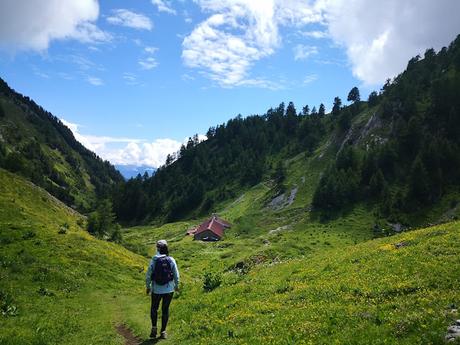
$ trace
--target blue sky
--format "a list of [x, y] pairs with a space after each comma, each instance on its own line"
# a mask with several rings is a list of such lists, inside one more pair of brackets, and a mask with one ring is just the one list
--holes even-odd
[[447, 44], [460, 32], [460, 25], [456, 14], [460, 13], [460, 2], [453, 0], [429, 1], [425, 0], [389, 1], [379, 3], [362, 0], [349, 1], [339, 0], [222, 0], [168, 1], [164, 0], [110, 1], [84, 0], [5, 0], [0, 3], [0, 76], [18, 91], [28, 96], [66, 122], [79, 140], [102, 157], [114, 163], [160, 165], [166, 154], [177, 150], [181, 142], [195, 133], [204, 134], [209, 127], [224, 122], [237, 115], [263, 114], [269, 107], [293, 100], [299, 111], [306, 104], [317, 107], [322, 101], [329, 110], [335, 95], [345, 101], [348, 91], [358, 85], [363, 99], [373, 90], [378, 90], [386, 78], [393, 77], [403, 70], [409, 58], [431, 47], [438, 49]]

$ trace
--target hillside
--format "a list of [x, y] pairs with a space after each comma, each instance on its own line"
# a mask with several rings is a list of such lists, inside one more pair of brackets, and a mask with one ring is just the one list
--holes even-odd
[[93, 208], [96, 199], [106, 197], [110, 195], [116, 184], [124, 182], [122, 176], [109, 162], [103, 160], [87, 149], [75, 139], [71, 131], [57, 118], [38, 105], [32, 100], [11, 89], [4, 81], [0, 79], [0, 167], [21, 175], [45, 189], [66, 204], [82, 211], [87, 211]]
[[[460, 303], [459, 283], [460, 251], [457, 241], [460, 231], [460, 224], [455, 222], [354, 244], [354, 239], [348, 237], [359, 224], [359, 219], [351, 218], [338, 221], [328, 226], [313, 225], [308, 228], [269, 234], [251, 239], [234, 234], [239, 230], [230, 229], [224, 242], [212, 243], [195, 242], [183, 233], [192, 223], [182, 222], [158, 227], [140, 227], [125, 229], [125, 236], [132, 248], [152, 253], [155, 238], [167, 238], [170, 242], [172, 255], [177, 259], [183, 278], [183, 286], [179, 297], [173, 302], [170, 332], [172, 338], [163, 344], [390, 344], [442, 344], [448, 327], [459, 315], [456, 309]], [[147, 336], [148, 324], [135, 311], [126, 319], [137, 334]], [[212, 277], [220, 277], [221, 285], [208, 292], [203, 291], [204, 273], [210, 273]], [[262, 244], [262, 238], [269, 240]]]
[[437, 52], [429, 48], [423, 57], [418, 56], [410, 60], [406, 70], [393, 80], [387, 82], [379, 93], [373, 91], [365, 102], [360, 100], [359, 89], [353, 88], [347, 98], [351, 104], [343, 106], [340, 98], [336, 96], [331, 113], [326, 114], [324, 105], [311, 108], [306, 104], [299, 112], [293, 103], [268, 110], [266, 114], [234, 118], [223, 124], [209, 129], [206, 141], [200, 143], [195, 135], [177, 154], [169, 156], [165, 165], [159, 169], [153, 177], [133, 179], [117, 192], [114, 203], [119, 219], [127, 223], [160, 223], [200, 217], [219, 210], [255, 186], [265, 186], [262, 208], [266, 209], [277, 196], [295, 191], [293, 208], [302, 209], [324, 220], [339, 217], [360, 204], [368, 204], [377, 224], [381, 220], [413, 226], [439, 220], [444, 214], [457, 213], [460, 163], [459, 146], [460, 106], [458, 94], [460, 87], [460, 36], [448, 47]]
[[85, 218], [40, 188], [22, 178], [0, 169], [0, 311], [0, 344], [123, 344], [122, 340], [117, 334], [114, 326], [124, 321], [126, 309], [134, 304], [147, 303], [144, 299], [144, 275], [142, 271], [148, 261], [115, 244], [95, 239], [82, 229], [85, 222]]
[[[460, 227], [458, 223], [445, 224], [382, 239], [367, 241], [373, 234], [363, 232], [369, 217], [363, 208], [350, 218], [337, 219], [328, 224], [310, 222], [301, 226], [273, 232], [258, 228], [257, 233], [244, 234], [242, 224], [238, 224], [229, 231], [224, 242], [202, 243], [184, 235], [184, 230], [195, 223], [183, 222], [165, 225], [159, 228], [140, 227], [124, 230], [124, 236], [129, 246], [147, 255], [152, 254], [154, 241], [161, 237], [169, 241], [182, 273], [182, 289], [173, 301], [169, 340], [163, 344], [269, 344], [335, 343], [340, 344], [437, 344], [442, 341], [447, 327], [457, 315], [450, 310], [460, 304], [460, 296], [455, 287], [459, 285], [460, 253], [456, 242]], [[143, 273], [147, 260], [115, 244], [94, 239], [81, 229], [84, 218], [32, 183], [0, 169], [0, 238], [2, 250], [0, 260], [1, 344], [122, 344], [123, 340], [116, 332], [115, 325], [126, 324], [141, 338], [146, 338], [149, 330], [148, 308], [149, 301], [144, 295]], [[265, 190], [257, 188], [245, 193], [238, 203], [229, 204], [225, 214], [230, 220], [251, 209]], [[202, 291], [203, 274], [207, 272], [216, 277], [221, 277], [221, 285], [208, 292]], [[274, 218], [267, 227], [275, 226], [279, 220]]]

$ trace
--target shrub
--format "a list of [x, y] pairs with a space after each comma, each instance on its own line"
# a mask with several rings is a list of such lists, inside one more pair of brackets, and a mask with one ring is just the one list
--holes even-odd
[[25, 240], [34, 238], [36, 236], [35, 232], [31, 230], [27, 230], [23, 235], [22, 238]]
[[12, 296], [6, 292], [0, 291], [0, 311], [2, 315], [6, 317], [10, 316], [14, 316], [18, 315], [18, 310], [16, 306], [14, 304]]
[[116, 224], [112, 233], [109, 238], [110, 241], [120, 244], [122, 241], [122, 237], [121, 228], [119, 224]]
[[222, 277], [220, 273], [216, 272], [217, 273], [206, 272], [203, 277], [203, 289], [205, 292], [209, 292], [215, 289], [220, 286], [222, 281]]

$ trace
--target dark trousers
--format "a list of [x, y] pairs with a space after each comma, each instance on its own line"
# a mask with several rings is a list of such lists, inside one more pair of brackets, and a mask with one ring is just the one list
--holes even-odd
[[161, 332], [165, 331], [168, 322], [169, 314], [169, 307], [174, 293], [160, 294], [156, 294], [152, 293], [151, 313], [151, 317], [152, 327], [156, 328], [157, 323], [158, 311], [161, 299], [162, 301], [162, 321]]

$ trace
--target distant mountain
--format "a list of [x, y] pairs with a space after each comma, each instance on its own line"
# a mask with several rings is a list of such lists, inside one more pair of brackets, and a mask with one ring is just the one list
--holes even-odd
[[6, 82], [0, 79], [0, 167], [25, 177], [67, 204], [81, 211], [86, 211], [92, 209], [98, 198], [104, 198], [109, 197], [117, 184], [124, 182], [123, 177], [108, 161], [104, 161], [77, 141], [69, 128], [64, 125], [58, 118], [42, 108], [29, 98], [11, 89]]
[[120, 164], [121, 165], [115, 165], [115, 167], [122, 175], [126, 180], [136, 177], [139, 173], [142, 177], [146, 171], [150, 177], [153, 175], [157, 169], [154, 167], [149, 166], [145, 165], [138, 165], [128, 164], [124, 165]]

